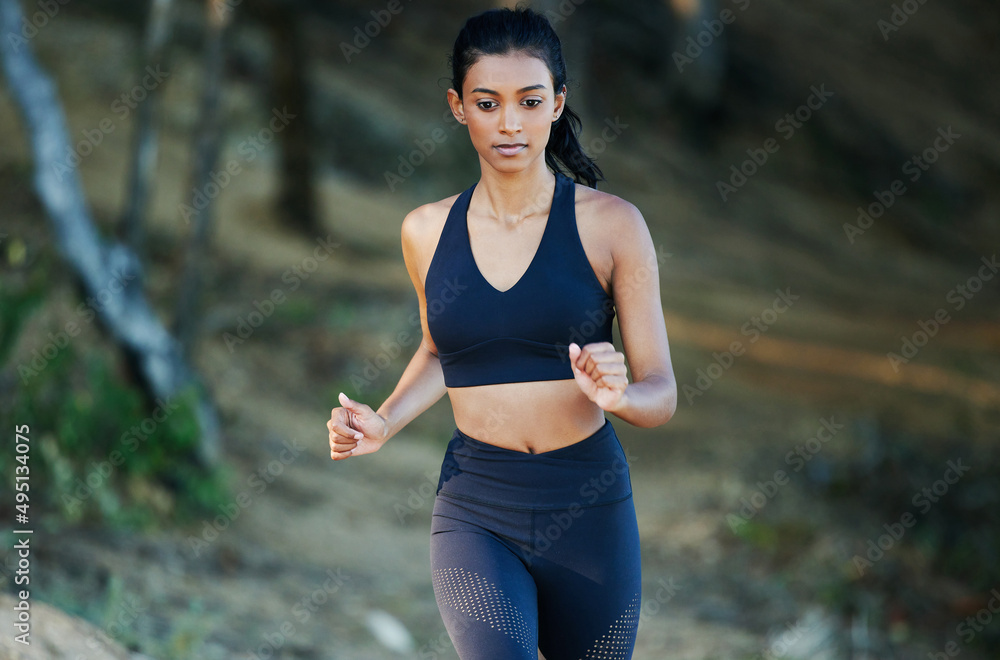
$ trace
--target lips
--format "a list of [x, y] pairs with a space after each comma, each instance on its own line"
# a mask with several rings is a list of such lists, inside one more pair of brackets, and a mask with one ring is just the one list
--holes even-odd
[[525, 149], [527, 145], [522, 143], [515, 143], [511, 144], [505, 144], [495, 145], [494, 148], [501, 154], [505, 156], [513, 156]]

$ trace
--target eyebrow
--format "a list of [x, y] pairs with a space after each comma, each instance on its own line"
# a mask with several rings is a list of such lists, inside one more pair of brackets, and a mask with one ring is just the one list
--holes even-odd
[[[547, 85], [541, 84], [535, 84], [520, 89], [515, 93], [519, 94], [538, 89], [545, 89]], [[500, 95], [497, 91], [480, 87], [478, 87], [472, 90], [473, 93], [478, 92], [499, 96]]]

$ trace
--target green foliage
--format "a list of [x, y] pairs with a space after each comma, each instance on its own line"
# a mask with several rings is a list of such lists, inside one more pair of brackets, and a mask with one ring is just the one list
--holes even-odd
[[350, 328], [356, 323], [358, 315], [357, 304], [353, 301], [334, 300], [326, 307], [325, 323], [325, 327], [331, 331], [335, 331]]
[[[195, 391], [189, 390], [165, 400], [146, 402], [139, 388], [126, 382], [115, 357], [117, 351], [107, 346], [87, 347], [80, 334], [47, 357], [44, 366], [29, 377], [18, 376], [13, 392], [0, 406], [11, 431], [14, 425], [29, 425], [30, 523], [57, 526], [64, 522], [104, 522], [139, 529], [167, 519], [191, 520], [227, 499], [224, 477], [220, 470], [206, 470], [195, 461], [199, 432], [195, 411]], [[4, 292], [4, 303], [16, 299], [15, 305], [0, 304], [6, 346], [14, 345], [9, 329], [22, 325], [30, 307], [39, 303], [39, 288], [29, 288], [19, 294]], [[13, 476], [16, 462], [13, 452], [0, 452], [0, 473]], [[0, 485], [4, 501], [13, 502], [13, 478], [5, 476]], [[1, 515], [9, 518], [16, 513], [9, 507]]]
[[[115, 642], [127, 649], [163, 660], [181, 660], [198, 657], [205, 640], [219, 626], [218, 613], [207, 612], [199, 597], [191, 599], [186, 610], [176, 611], [173, 607], [170, 620], [159, 618], [164, 623], [161, 629], [152, 634], [149, 628], [150, 615], [154, 617], [163, 604], [158, 597], [134, 591], [120, 574], [112, 572], [103, 586], [97, 593], [75, 589], [68, 585], [56, 583], [36, 588], [36, 596], [69, 614], [86, 620]], [[96, 643], [102, 638], [94, 636]]]
[[291, 325], [305, 325], [313, 322], [319, 315], [320, 311], [314, 301], [307, 299], [300, 299], [289, 296], [283, 304], [276, 307], [274, 314], [276, 319], [280, 319], [284, 323]]
[[210, 634], [220, 625], [219, 614], [206, 612], [201, 600], [196, 598], [190, 602], [187, 610], [176, 617], [171, 623], [171, 633], [167, 639], [153, 644], [146, 643], [145, 653], [164, 660], [183, 660], [199, 656], [203, 645]]
[[772, 525], [766, 523], [749, 520], [735, 526], [734, 533], [739, 537], [750, 544], [758, 548], [770, 551], [775, 550], [778, 546], [780, 540], [778, 530]]
[[25, 321], [44, 298], [44, 275], [42, 267], [31, 270], [27, 282], [22, 286], [14, 286], [10, 283], [0, 279], [0, 364], [5, 364]]

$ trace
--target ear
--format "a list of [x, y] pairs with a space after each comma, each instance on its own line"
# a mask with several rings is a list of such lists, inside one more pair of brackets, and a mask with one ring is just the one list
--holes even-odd
[[465, 124], [466, 122], [464, 112], [463, 102], [454, 88], [450, 88], [447, 93], [447, 100], [453, 115], [460, 124]]
[[554, 113], [553, 122], [557, 121], [561, 116], [566, 104], [567, 89], [565, 83], [558, 92], [557, 90], [554, 100]]

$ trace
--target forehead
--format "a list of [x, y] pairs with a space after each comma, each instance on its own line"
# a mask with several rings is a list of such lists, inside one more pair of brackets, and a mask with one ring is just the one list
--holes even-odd
[[504, 55], [485, 55], [480, 57], [467, 73], [463, 85], [466, 91], [481, 87], [491, 89], [499, 92], [512, 91], [536, 84], [543, 84], [551, 90], [553, 83], [552, 77], [544, 61], [536, 57], [523, 53], [512, 53]]

